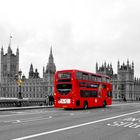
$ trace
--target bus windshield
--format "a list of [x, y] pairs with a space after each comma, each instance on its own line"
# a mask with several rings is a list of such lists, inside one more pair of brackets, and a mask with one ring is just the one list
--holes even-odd
[[56, 85], [57, 90], [59, 94], [63, 95], [67, 95], [72, 89], [72, 84], [60, 84]]

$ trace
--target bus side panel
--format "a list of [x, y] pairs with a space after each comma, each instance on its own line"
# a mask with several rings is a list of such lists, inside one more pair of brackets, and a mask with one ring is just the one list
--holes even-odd
[[110, 97], [109, 99], [109, 97], [105, 100], [107, 101], [107, 105], [111, 105], [112, 103], [112, 98]]

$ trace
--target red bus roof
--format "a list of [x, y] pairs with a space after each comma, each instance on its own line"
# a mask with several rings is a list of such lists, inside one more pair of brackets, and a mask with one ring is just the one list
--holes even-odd
[[62, 72], [70, 72], [74, 71], [77, 72], [81, 72], [85, 73], [90, 74], [101, 77], [105, 77], [110, 78], [109, 76], [101, 74], [94, 73], [81, 70], [73, 69], [69, 69], [67, 70], [62, 70], [56, 71], [56, 73], [59, 72], [57, 73]]

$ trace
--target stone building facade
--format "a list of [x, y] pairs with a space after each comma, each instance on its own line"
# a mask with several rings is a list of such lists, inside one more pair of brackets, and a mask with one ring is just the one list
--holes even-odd
[[130, 65], [129, 61], [128, 59], [126, 64], [123, 62], [120, 66], [120, 61], [118, 61], [117, 68], [117, 74], [114, 74], [112, 66], [112, 64], [106, 64], [106, 61], [102, 66], [98, 67], [98, 63], [96, 63], [96, 73], [103, 74], [107, 75], [111, 77], [111, 81], [113, 86], [113, 99], [121, 99], [126, 98], [128, 100], [140, 100], [140, 79], [134, 77], [134, 65], [133, 61]]
[[[51, 47], [50, 52], [49, 59], [46, 68], [47, 69], [43, 68], [43, 76], [41, 79], [40, 77], [37, 69], [34, 69], [32, 63], [29, 69], [29, 75], [27, 79], [24, 75], [21, 77], [24, 77], [24, 80], [21, 86], [21, 91], [23, 99], [24, 98], [30, 98], [34, 99], [39, 98], [46, 98], [46, 96], [51, 95], [53, 95], [54, 79], [54, 74], [56, 70], [56, 66], [55, 65], [53, 56], [52, 52], [52, 48]], [[18, 98], [19, 88], [15, 79], [15, 75], [18, 74], [19, 70], [19, 49], [17, 48], [16, 54], [13, 53], [11, 47], [10, 43], [8, 47], [7, 53], [4, 53], [4, 51], [3, 47], [1, 48], [0, 57], [0, 97], [7, 98]]]

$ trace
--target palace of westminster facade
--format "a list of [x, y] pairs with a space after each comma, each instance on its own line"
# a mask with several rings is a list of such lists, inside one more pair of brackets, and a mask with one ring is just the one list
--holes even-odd
[[[121, 99], [125, 97], [128, 100], [140, 100], [140, 79], [134, 77], [134, 63], [130, 64], [129, 65], [129, 60], [127, 60], [127, 64], [124, 64], [124, 62], [121, 66], [119, 61], [118, 60], [117, 70], [117, 74], [113, 74], [113, 69], [111, 64], [106, 64], [106, 61], [102, 66], [98, 66], [98, 63], [96, 63], [96, 73], [103, 74], [105, 74], [111, 77], [111, 81], [113, 86], [113, 99]], [[42, 98], [46, 98], [46, 96], [55, 94], [54, 93], [54, 76], [56, 69], [52, 52], [52, 48], [51, 47], [48, 63], [46, 67], [47, 68], [43, 67], [43, 78], [40, 78], [39, 75], [38, 70], [33, 68], [33, 67], [32, 63], [29, 69], [29, 75], [26, 79], [24, 75], [24, 81], [23, 81], [21, 90], [23, 99], [24, 98], [33, 98], [37, 99]], [[19, 88], [15, 79], [15, 75], [19, 72], [19, 50], [17, 47], [16, 54], [13, 53], [11, 48], [11, 44], [9, 42], [7, 53], [4, 53], [4, 51], [3, 47], [1, 48], [0, 57], [0, 98], [17, 98], [18, 94]]]
[[124, 99], [124, 97], [128, 100], [140, 100], [140, 78], [135, 78], [134, 75], [134, 65], [133, 61], [130, 65], [129, 61], [128, 59], [126, 65], [123, 61], [122, 65], [120, 65], [120, 61], [118, 61], [117, 68], [117, 74], [114, 74], [113, 71], [112, 64], [106, 64], [106, 62], [99, 67], [98, 64], [97, 62], [96, 64], [96, 73], [103, 74], [110, 76], [111, 78], [112, 87], [113, 99]]
[[[21, 80], [24, 79], [22, 83], [21, 88], [22, 98], [28, 98], [37, 99], [46, 98], [46, 96], [51, 95], [53, 95], [54, 91], [53, 89], [54, 85], [54, 74], [56, 70], [56, 66], [55, 65], [53, 56], [52, 52], [52, 48], [51, 48], [48, 62], [46, 67], [47, 68], [43, 67], [43, 78], [40, 78], [39, 75], [38, 70], [33, 68], [33, 64], [31, 64], [29, 70], [29, 75], [27, 79], [23, 74]], [[16, 54], [13, 53], [11, 47], [10, 43], [8, 47], [7, 53], [4, 53], [4, 51], [3, 47], [1, 48], [0, 57], [0, 98], [16, 98], [20, 95], [18, 95], [19, 91], [19, 85], [18, 85], [16, 80], [15, 77], [19, 72], [19, 50], [17, 47]]]

